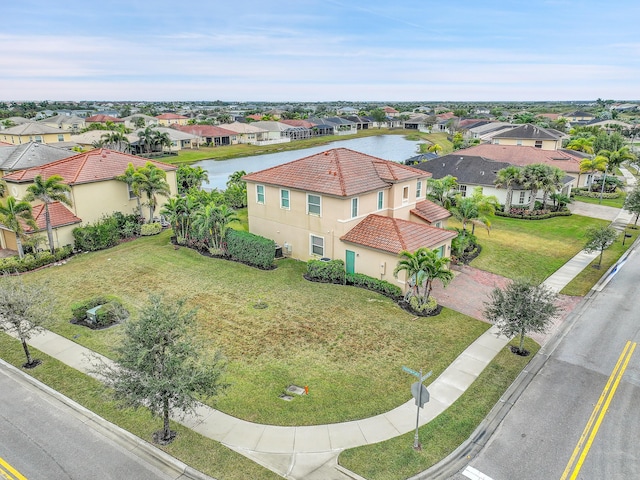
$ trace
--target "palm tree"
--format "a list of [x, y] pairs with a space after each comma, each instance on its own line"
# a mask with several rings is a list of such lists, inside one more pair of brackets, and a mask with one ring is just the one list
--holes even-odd
[[[597, 156], [593, 158], [587, 158], [583, 159], [580, 163], [580, 173], [588, 173], [592, 174], [597, 171], [604, 172], [607, 167], [607, 158], [602, 156]], [[590, 193], [593, 181], [589, 181], [588, 190]]]
[[531, 197], [529, 207], [529, 211], [534, 211], [536, 198], [538, 191], [546, 185], [548, 174], [547, 167], [543, 164], [531, 164], [523, 168], [523, 186], [531, 191]]
[[613, 171], [626, 161], [633, 161], [637, 158], [634, 154], [630, 152], [629, 147], [622, 147], [616, 150], [600, 150], [598, 153], [598, 157], [603, 157], [607, 159], [607, 167], [603, 173], [602, 186], [600, 196], [600, 204], [602, 201], [603, 195], [605, 187], [607, 171], [615, 172]]
[[0, 180], [0, 198], [4, 197], [4, 196], [7, 192], [7, 185], [5, 181], [1, 179]]
[[[431, 293], [434, 280], [440, 280], [445, 287], [453, 278], [453, 273], [446, 267], [450, 259], [443, 257], [439, 257], [438, 250], [431, 250], [425, 247], [420, 247], [413, 253], [407, 250], [403, 250], [399, 254], [400, 259], [393, 273], [396, 278], [400, 271], [405, 271], [407, 280], [411, 286], [411, 290], [407, 294], [411, 296], [421, 297], [424, 303], [428, 301]], [[424, 284], [424, 293], [420, 294], [420, 286]]]
[[140, 191], [140, 187], [135, 176], [136, 170], [133, 164], [130, 162], [124, 172], [124, 173], [115, 177], [116, 180], [126, 183], [136, 197], [137, 203], [137, 211], [138, 215], [141, 215], [142, 209], [141, 210]]
[[101, 137], [101, 143], [111, 149], [124, 152], [128, 151], [130, 145], [128, 140], [124, 133], [117, 131], [112, 132], [103, 134]]
[[149, 222], [153, 221], [155, 209], [157, 205], [156, 195], [161, 195], [167, 197], [171, 194], [169, 185], [166, 180], [166, 175], [165, 171], [157, 167], [152, 162], [147, 162], [144, 167], [138, 168], [134, 174], [134, 179], [140, 192], [144, 192], [147, 195], [150, 212]]
[[547, 174], [543, 188], [543, 208], [546, 208], [547, 201], [550, 194], [555, 192], [561, 189], [563, 184], [563, 180], [565, 175], [564, 171], [556, 167], [551, 166], [547, 166]]
[[168, 133], [156, 131], [153, 138], [153, 146], [160, 146], [160, 152], [163, 152], [164, 147], [171, 148], [172, 142]]
[[153, 147], [154, 139], [156, 132], [152, 127], [148, 126], [143, 130], [137, 132], [137, 134], [140, 142], [145, 152], [146, 153], [150, 153]]
[[437, 203], [448, 209], [451, 204], [451, 193], [457, 189], [457, 179], [450, 175], [448, 175], [440, 179], [435, 179], [431, 178], [427, 179], [428, 195], [432, 199]]
[[583, 137], [579, 137], [571, 140], [566, 146], [566, 148], [571, 150], [580, 151], [589, 154], [594, 154], [594, 149], [593, 145], [594, 143], [595, 137], [589, 137], [587, 138]]
[[481, 192], [483, 191], [482, 187], [475, 187], [471, 197], [470, 197], [475, 204], [478, 212], [478, 217], [472, 220], [472, 234], [474, 234], [476, 225], [482, 225], [489, 231], [491, 226], [489, 217], [495, 214], [495, 212], [500, 205], [496, 196], [486, 196]]
[[513, 190], [515, 185], [519, 185], [523, 183], [522, 169], [515, 166], [509, 166], [498, 171], [494, 183], [497, 188], [506, 188], [507, 192], [504, 208], [504, 212], [509, 212], [512, 204]]
[[199, 229], [202, 235], [207, 237], [211, 242], [211, 247], [216, 250], [221, 249], [223, 240], [230, 223], [239, 221], [234, 210], [225, 205], [217, 205], [214, 203], [209, 203], [197, 211], [196, 210], [193, 223], [195, 228]]
[[45, 212], [45, 219], [49, 244], [51, 253], [54, 254], [55, 252], [53, 237], [53, 231], [49, 209], [49, 205], [54, 202], [58, 201], [68, 206], [72, 206], [72, 201], [66, 194], [71, 191], [70, 187], [62, 182], [63, 178], [58, 175], [53, 175], [47, 179], [43, 179], [41, 175], [37, 175], [34, 179], [34, 183], [27, 188], [27, 194], [23, 200], [30, 202], [35, 200], [39, 200], [44, 204]]
[[161, 210], [161, 214], [166, 216], [169, 223], [170, 223], [178, 243], [183, 243], [187, 237], [188, 231], [188, 224], [187, 220], [189, 216], [189, 211], [187, 205], [187, 197], [176, 196], [178, 197], [170, 197]]
[[23, 259], [24, 253], [22, 243], [22, 237], [24, 233], [23, 223], [28, 224], [34, 231], [37, 227], [32, 215], [32, 208], [30, 203], [26, 201], [17, 201], [13, 196], [9, 196], [4, 204], [0, 204], [0, 222], [7, 228], [15, 233], [16, 237], [16, 242], [19, 258]]
[[439, 154], [439, 152], [443, 150], [443, 147], [436, 143], [433, 143], [427, 147], [427, 151], [431, 153], [433, 153], [437, 155]]

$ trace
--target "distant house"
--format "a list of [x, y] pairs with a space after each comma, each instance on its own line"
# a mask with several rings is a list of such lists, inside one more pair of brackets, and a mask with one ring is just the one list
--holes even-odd
[[172, 125], [172, 128], [199, 137], [199, 141], [198, 144], [206, 144], [212, 146], [218, 146], [233, 145], [238, 143], [238, 133], [221, 127], [209, 125]]
[[180, 125], [187, 125], [189, 117], [184, 116], [173, 113], [165, 113], [154, 117], [158, 120], [158, 124], [161, 126], [167, 127], [171, 126], [175, 124]]
[[336, 113], [339, 115], [345, 116], [352, 115], [357, 115], [358, 113], [358, 109], [351, 107], [347, 106], [345, 107], [337, 108]]
[[496, 145], [505, 145], [530, 146], [545, 150], [556, 150], [561, 147], [563, 138], [568, 138], [568, 136], [556, 130], [544, 128], [531, 124], [523, 124], [507, 130], [503, 130], [492, 136], [492, 143]]
[[249, 228], [251, 232], [272, 239], [281, 246], [285, 255], [302, 260], [329, 258], [344, 260], [347, 272], [357, 272], [404, 286], [405, 278], [394, 279], [393, 274], [401, 250], [413, 251], [420, 247], [436, 249], [444, 256], [449, 256], [451, 239], [457, 234], [442, 228], [450, 214], [447, 210], [424, 199], [429, 173], [410, 167], [343, 148], [330, 150], [244, 176], [247, 183]]
[[55, 115], [38, 121], [38, 123], [62, 130], [68, 130], [72, 132], [77, 132], [85, 127], [85, 119], [76, 116], [62, 115]]
[[337, 117], [328, 117], [324, 119], [324, 123], [330, 125], [334, 125], [334, 130], [333, 134], [338, 135], [348, 135], [357, 134], [357, 124], [345, 118]]
[[388, 117], [398, 117], [400, 114], [400, 112], [393, 108], [389, 106], [385, 106], [384, 108], [383, 106], [383, 110]]
[[591, 121], [596, 118], [594, 114], [578, 110], [568, 113], [562, 114], [562, 117], [567, 119], [571, 124], [583, 124]]
[[62, 145], [70, 143], [71, 132], [67, 130], [60, 130], [60, 129], [34, 122], [28, 122], [0, 131], [0, 140], [15, 145], [19, 145], [32, 142], [50, 144], [55, 144]]
[[64, 148], [33, 142], [22, 144], [23, 145], [4, 147], [0, 148], [0, 176], [5, 175], [11, 172], [44, 165], [66, 158], [76, 155], [76, 152]]
[[[56, 208], [54, 238], [56, 247], [73, 243], [72, 230], [80, 221], [84, 224], [92, 223], [117, 211], [127, 214], [135, 213], [137, 206], [136, 197], [126, 184], [115, 179], [117, 175], [122, 175], [130, 162], [137, 168], [143, 166], [150, 160], [132, 155], [105, 149], [97, 149], [82, 153], [47, 164], [13, 172], [3, 176], [10, 194], [19, 199], [24, 198], [35, 177], [39, 175], [45, 178], [60, 174], [63, 182], [71, 187], [69, 197], [74, 205], [69, 207], [59, 204]], [[177, 194], [176, 167], [156, 161], [150, 162], [165, 171], [172, 197]], [[9, 233], [5, 230], [3, 234], [3, 245], [12, 245], [11, 240], [7, 240]], [[158, 210], [168, 199], [158, 195]], [[142, 214], [148, 216], [148, 210], [144, 209]], [[34, 202], [34, 211], [40, 203]]]
[[103, 124], [104, 125], [108, 123], [112, 123], [116, 124], [123, 123], [123, 119], [115, 117], [110, 115], [104, 114], [96, 114], [85, 119], [85, 125], [89, 125], [93, 123]]
[[150, 126], [154, 127], [159, 125], [159, 120], [155, 117], [139, 113], [121, 118], [127, 128], [132, 129], [140, 128], [140, 124], [144, 122], [144, 127]]
[[269, 138], [269, 132], [265, 129], [246, 123], [235, 122], [228, 124], [221, 124], [220, 127], [237, 133], [238, 143], [243, 144], [261, 144], [261, 142], [268, 142]]
[[284, 133], [291, 130], [292, 126], [276, 121], [262, 121], [252, 122], [251, 125], [255, 127], [261, 128], [267, 131], [267, 139], [259, 143], [262, 145], [267, 144], [286, 143], [291, 141], [291, 137]]

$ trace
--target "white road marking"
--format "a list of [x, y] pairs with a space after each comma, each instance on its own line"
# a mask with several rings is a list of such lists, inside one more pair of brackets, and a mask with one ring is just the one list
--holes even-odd
[[484, 474], [478, 470], [468, 465], [462, 473], [463, 475], [472, 480], [493, 480], [488, 476]]

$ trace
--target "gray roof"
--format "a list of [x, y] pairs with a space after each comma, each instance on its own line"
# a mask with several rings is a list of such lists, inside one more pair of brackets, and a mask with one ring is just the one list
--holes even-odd
[[454, 153], [412, 166], [415, 168], [432, 173], [433, 179], [439, 179], [449, 175], [456, 177], [459, 184], [466, 184], [490, 186], [494, 186], [494, 181], [498, 171], [512, 165], [506, 162], [497, 162], [478, 156], [462, 156]]
[[76, 155], [76, 152], [44, 144], [33, 142], [29, 142], [18, 146], [0, 147], [0, 170], [6, 172], [20, 170], [45, 165], [49, 163]]
[[52, 127], [42, 124], [34, 122], [28, 122], [12, 127], [3, 130], [3, 135], [33, 135], [52, 134], [56, 134], [61, 133], [60, 129]]
[[560, 136], [557, 131], [540, 127], [532, 124], [524, 124], [522, 125], [497, 134], [492, 138], [503, 138], [524, 139], [547, 140], [558, 140]]

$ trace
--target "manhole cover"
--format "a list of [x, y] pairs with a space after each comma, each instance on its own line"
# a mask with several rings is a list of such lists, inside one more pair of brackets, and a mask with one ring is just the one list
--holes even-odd
[[284, 394], [280, 394], [282, 395], [279, 395], [279, 398], [286, 401], [290, 401], [294, 398], [292, 396]]
[[301, 387], [295, 385], [291, 385], [285, 390], [289, 393], [292, 393], [297, 395], [301, 395], [305, 394], [305, 389]]

